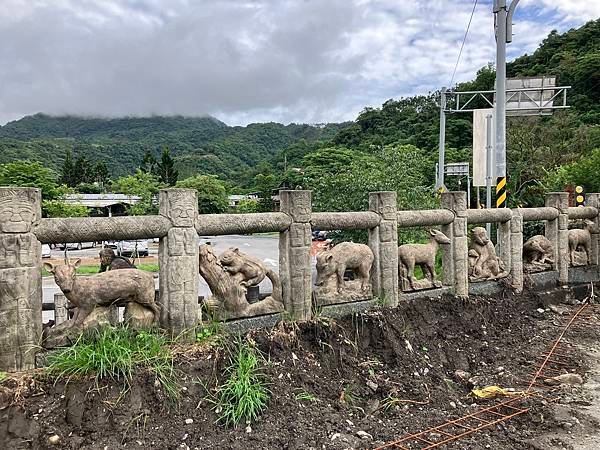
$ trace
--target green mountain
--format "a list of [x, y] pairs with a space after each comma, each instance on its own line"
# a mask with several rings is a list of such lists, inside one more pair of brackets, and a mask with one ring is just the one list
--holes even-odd
[[58, 172], [68, 149], [76, 155], [82, 155], [92, 162], [105, 161], [113, 178], [131, 172], [140, 164], [147, 150], [157, 155], [167, 145], [175, 156], [176, 165], [182, 178], [197, 173], [211, 173], [232, 180], [244, 172], [271, 158], [292, 144], [302, 140], [309, 142], [329, 139], [342, 128], [344, 124], [330, 124], [319, 126], [291, 124], [285, 125], [275, 123], [251, 124], [245, 127], [231, 127], [212, 117], [156, 117], [99, 118], [68, 116], [51, 116], [44, 114], [36, 114], [8, 123], [0, 128], [0, 164], [19, 159], [29, 159], [42, 162]]

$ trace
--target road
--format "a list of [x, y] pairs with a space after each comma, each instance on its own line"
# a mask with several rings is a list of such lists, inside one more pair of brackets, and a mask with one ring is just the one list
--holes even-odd
[[[266, 266], [278, 273], [279, 265], [279, 235], [228, 235], [230, 236], [199, 237], [199, 244], [210, 243], [217, 255], [231, 247], [237, 247], [243, 252], [251, 255], [264, 262]], [[59, 290], [52, 277], [43, 277], [43, 302], [53, 302], [53, 297]], [[78, 250], [68, 250], [69, 260], [80, 258], [84, 259], [98, 258], [99, 247], [95, 248]], [[210, 290], [204, 279], [200, 276], [199, 285], [199, 295], [210, 296]], [[150, 258], [140, 258], [140, 262], [150, 261], [158, 254], [158, 248], [155, 244], [149, 246]], [[259, 286], [261, 292], [270, 292], [272, 288], [269, 280], [266, 278]], [[63, 258], [64, 251], [52, 250], [52, 259], [59, 260]], [[44, 311], [42, 320], [45, 322], [53, 318], [53, 311]], [[159, 281], [156, 277], [156, 286], [158, 289]]]

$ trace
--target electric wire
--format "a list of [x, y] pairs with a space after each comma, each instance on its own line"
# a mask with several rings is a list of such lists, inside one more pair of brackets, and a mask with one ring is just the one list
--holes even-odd
[[453, 72], [451, 80], [448, 86], [452, 88], [453, 83], [456, 73], [464, 47], [469, 31], [472, 21], [477, 4], [479, 0], [474, 0], [474, 3], [469, 20], [463, 39], [458, 56]]

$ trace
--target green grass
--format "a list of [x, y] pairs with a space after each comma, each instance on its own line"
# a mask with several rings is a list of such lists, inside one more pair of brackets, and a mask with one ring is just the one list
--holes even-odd
[[299, 392], [295, 394], [295, 399], [300, 402], [318, 402], [319, 400], [316, 396], [308, 392], [304, 391]]
[[2, 383], [7, 377], [7, 373], [3, 371], [0, 371], [0, 383]]
[[223, 330], [222, 323], [215, 319], [205, 324], [198, 328], [196, 332], [196, 343], [204, 343], [209, 341], [217, 337], [221, 334]]
[[[77, 268], [75, 273], [79, 274], [86, 275], [99, 273], [99, 265], [85, 265]], [[150, 272], [158, 272], [159, 268], [158, 264], [147, 263], [149, 264], [135, 264], [138, 269]], [[53, 275], [42, 267], [42, 276], [51, 276]]]
[[97, 381], [109, 379], [124, 382], [125, 391], [129, 388], [135, 371], [141, 368], [149, 371], [154, 374], [167, 395], [173, 400], [178, 400], [180, 393], [180, 387], [178, 381], [178, 375], [173, 365], [173, 358], [166, 338], [156, 332], [144, 331], [136, 331], [127, 327], [120, 326], [116, 327], [108, 327], [83, 333], [71, 347], [64, 348], [52, 354], [48, 358], [47, 374], [58, 379], [68, 379], [95, 375]]
[[217, 387], [216, 394], [213, 399], [209, 399], [214, 405], [213, 409], [218, 415], [218, 421], [226, 426], [235, 426], [244, 420], [248, 422], [256, 420], [261, 412], [265, 410], [269, 396], [269, 392], [266, 386], [266, 378], [260, 370], [260, 366], [263, 359], [259, 351], [252, 346], [249, 342], [238, 339], [231, 351], [229, 364], [225, 370], [227, 378], [223, 384]]

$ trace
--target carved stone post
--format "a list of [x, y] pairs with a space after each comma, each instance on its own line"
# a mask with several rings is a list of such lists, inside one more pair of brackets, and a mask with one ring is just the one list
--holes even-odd
[[451, 246], [451, 252], [454, 270], [453, 275], [453, 291], [456, 296], [464, 298], [468, 297], [468, 247], [467, 224], [467, 212], [466, 192], [446, 192], [442, 194], [441, 203], [442, 207], [454, 211], [455, 218], [452, 224], [452, 232], [450, 237], [452, 241]]
[[558, 281], [560, 285], [568, 285], [569, 258], [568, 245], [568, 196], [570, 195], [566, 192], [555, 192], [546, 194], [545, 203], [547, 207], [553, 207], [558, 209], [559, 214], [557, 219], [546, 221], [546, 227], [545, 232], [546, 236], [552, 243], [555, 249], [553, 269], [558, 271]]
[[32, 227], [41, 219], [41, 194], [40, 189], [0, 187], [0, 371], [17, 371], [35, 368], [35, 353], [40, 344], [42, 322], [41, 245], [32, 232]]
[[198, 218], [197, 191], [190, 189], [180, 189], [172, 188], [159, 191], [159, 213], [171, 221], [172, 227], [166, 236], [160, 240], [159, 249], [160, 282], [161, 326], [176, 336], [185, 331], [190, 335], [199, 320], [198, 291], [199, 269], [198, 239], [194, 224]]
[[500, 259], [504, 264], [506, 271], [510, 272], [512, 263], [511, 259], [512, 251], [511, 238], [512, 232], [511, 221], [498, 223], [497, 230], [497, 236], [498, 250], [497, 254]]
[[[58, 292], [54, 294], [54, 316], [55, 326], [65, 322], [69, 319], [68, 312], [68, 302], [65, 296], [62, 292]], [[110, 308], [116, 310], [116, 306], [115, 308]]]
[[279, 250], [279, 261], [280, 277], [282, 284], [282, 292], [285, 309], [293, 319], [302, 320], [311, 318], [312, 277], [311, 264], [311, 254], [312, 238], [310, 220], [312, 206], [310, 190], [282, 190], [280, 194], [280, 210], [290, 216], [292, 220], [289, 229], [280, 233]]
[[519, 210], [515, 209], [511, 211], [512, 215], [510, 222], [510, 228], [511, 234], [510, 238], [511, 250], [510, 258], [511, 264], [510, 272], [511, 274], [512, 284], [515, 290], [520, 293], [523, 289], [523, 220], [522, 214]]
[[369, 193], [369, 210], [378, 213], [381, 219], [378, 226], [369, 230], [369, 245], [375, 257], [371, 272], [371, 278], [373, 289], [373, 294], [386, 302], [390, 306], [397, 306], [398, 302], [398, 246], [397, 223], [397, 193], [393, 191]]
[[[600, 235], [598, 232], [600, 225], [600, 216], [596, 216], [595, 218], [591, 219], [596, 224], [595, 230], [592, 231], [591, 260], [593, 265], [598, 265], [600, 256], [599, 254], [600, 242], [599, 243]], [[596, 193], [590, 193], [586, 195], [586, 206], [596, 207], [600, 211], [600, 194]]]

